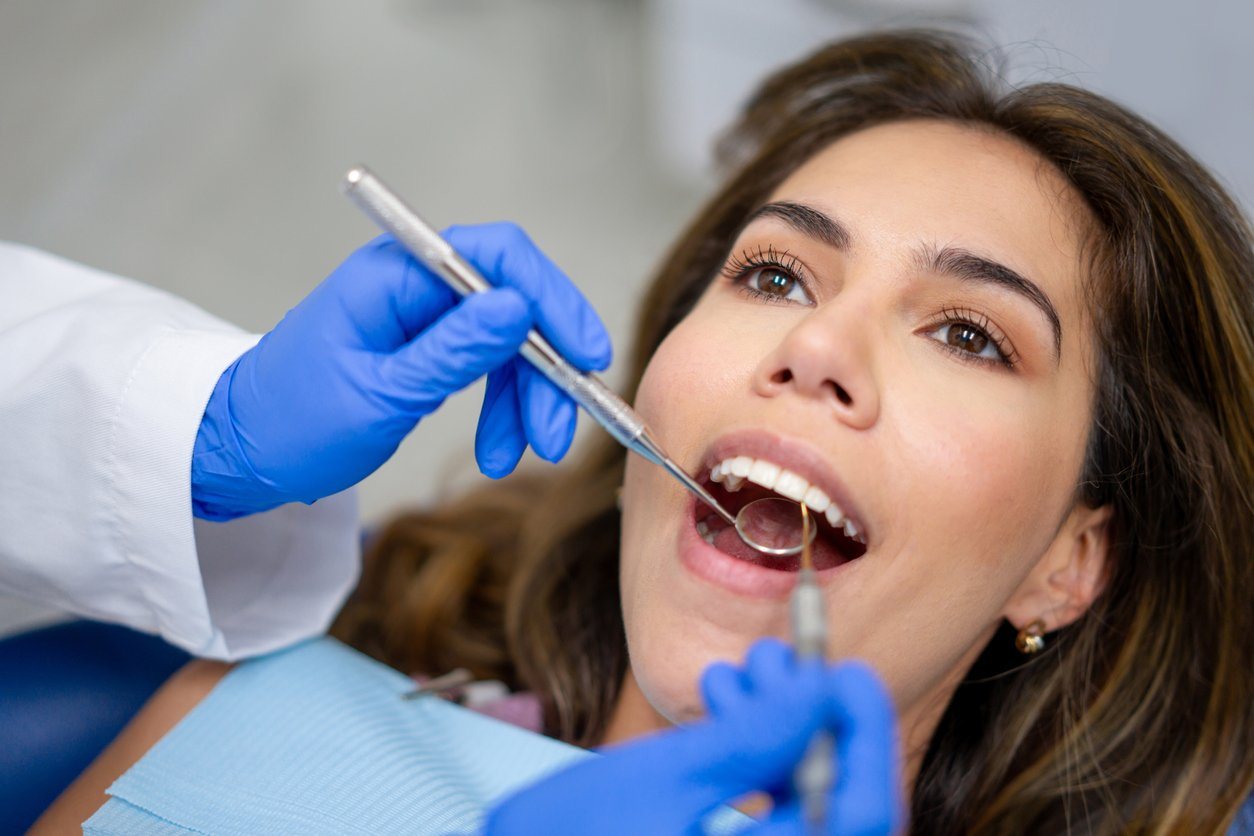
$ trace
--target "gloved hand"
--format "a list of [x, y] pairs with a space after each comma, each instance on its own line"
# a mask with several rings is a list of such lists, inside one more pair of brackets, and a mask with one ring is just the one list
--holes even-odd
[[221, 376], [208, 403], [195, 444], [192, 467], [192, 497], [195, 516], [222, 521], [294, 501], [311, 502], [354, 485], [385, 462], [420, 419], [437, 409], [445, 398], [487, 373], [489, 378], [476, 438], [476, 457], [483, 472], [496, 478], [511, 472], [529, 443], [542, 458], [555, 461], [565, 454], [573, 438], [576, 408], [571, 400], [516, 354], [529, 328], [536, 327], [581, 370], [603, 370], [611, 360], [610, 340], [594, 310], [561, 271], [513, 224], [496, 224], [448, 229], [444, 237], [498, 289], [461, 300], [389, 236], [382, 236], [355, 252], [254, 347], [240, 356]]
[[771, 638], [755, 643], [742, 670], [720, 663], [708, 668], [701, 683], [710, 716], [703, 721], [605, 751], [605, 756], [586, 760], [508, 798], [490, 813], [486, 829], [488, 836], [520, 836], [524, 834], [699, 834], [701, 818], [719, 805], [757, 789], [771, 793], [774, 805], [768, 818], [743, 832], [751, 834], [806, 834], [801, 802], [792, 789], [792, 774], [816, 730], [824, 727], [834, 734], [837, 777], [829, 796], [826, 833], [847, 835], [893, 833], [901, 824], [894, 712], [885, 689], [868, 666], [854, 661], [830, 667], [813, 661], [798, 662], [789, 646]]

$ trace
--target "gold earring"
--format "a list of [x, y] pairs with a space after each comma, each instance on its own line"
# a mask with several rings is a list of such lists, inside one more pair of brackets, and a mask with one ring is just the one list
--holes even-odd
[[622, 501], [623, 485], [619, 485], [615, 490], [615, 505], [618, 511], [622, 511]]
[[1041, 651], [1045, 645], [1043, 634], [1045, 627], [1044, 621], [1038, 618], [1019, 630], [1015, 640], [1015, 645], [1018, 651], [1026, 655], [1033, 655]]

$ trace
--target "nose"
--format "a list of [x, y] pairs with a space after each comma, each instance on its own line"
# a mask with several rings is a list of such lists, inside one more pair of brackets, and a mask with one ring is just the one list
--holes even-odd
[[753, 382], [754, 392], [765, 397], [779, 397], [789, 393], [817, 402], [830, 409], [835, 418], [853, 428], [866, 429], [874, 425], [878, 417], [880, 405], [876, 381], [872, 369], [868, 311], [859, 312], [834, 302], [809, 313], [786, 333], [781, 341], [755, 369]]

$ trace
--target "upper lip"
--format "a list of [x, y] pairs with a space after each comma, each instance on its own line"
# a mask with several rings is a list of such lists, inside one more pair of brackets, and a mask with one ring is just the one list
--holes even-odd
[[725, 459], [742, 455], [769, 461], [795, 473], [826, 493], [831, 499], [854, 524], [869, 544], [872, 530], [861, 510], [853, 499], [847, 487], [828, 462], [827, 458], [808, 443], [797, 439], [779, 436], [762, 430], [738, 430], [719, 436], [709, 446], [703, 458], [698, 478], [707, 478], [712, 468]]

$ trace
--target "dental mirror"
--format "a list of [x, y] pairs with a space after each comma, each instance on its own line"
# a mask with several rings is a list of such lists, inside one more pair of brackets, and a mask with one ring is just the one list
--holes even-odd
[[807, 524], [806, 515], [800, 509], [800, 503], [781, 497], [766, 497], [746, 504], [736, 515], [734, 525], [738, 534], [747, 545], [764, 554], [775, 556], [789, 556], [799, 553], [815, 539], [816, 528]]

